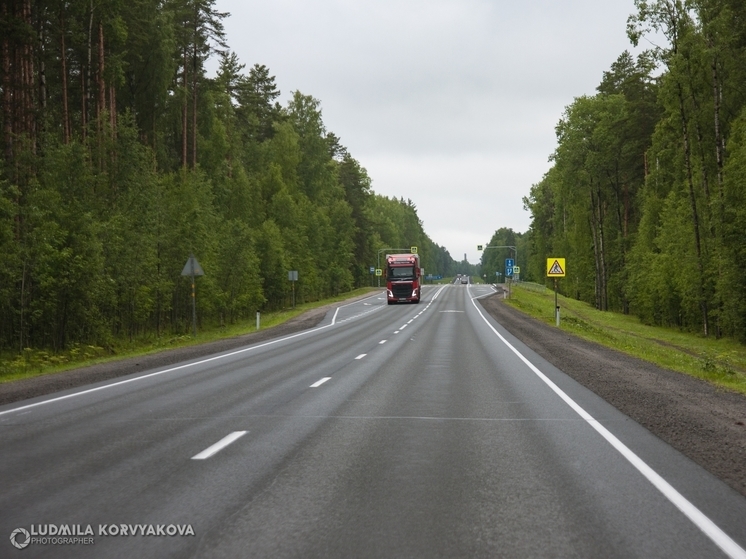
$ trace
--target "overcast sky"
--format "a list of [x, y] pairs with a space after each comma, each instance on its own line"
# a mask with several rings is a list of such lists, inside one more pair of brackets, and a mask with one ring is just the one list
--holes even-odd
[[522, 199], [549, 168], [548, 158], [556, 146], [554, 129], [565, 107], [577, 96], [594, 94], [602, 75], [625, 49], [634, 52], [625, 34], [627, 17], [634, 11], [633, 0], [379, 0], [357, 1], [327, 0], [217, 0], [217, 10], [232, 13], [225, 22], [228, 45], [248, 68], [257, 63], [266, 65], [275, 77], [285, 105], [293, 90], [320, 99], [324, 123], [369, 173], [375, 193], [413, 200], [426, 232], [437, 244], [445, 246], [455, 260], [479, 261], [478, 244], [486, 244], [497, 229], [505, 226], [524, 233], [530, 225], [530, 214], [523, 210]]

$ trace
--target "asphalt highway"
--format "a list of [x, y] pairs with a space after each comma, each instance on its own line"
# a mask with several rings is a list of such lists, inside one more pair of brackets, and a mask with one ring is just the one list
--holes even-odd
[[494, 293], [489, 285], [459, 284], [426, 287], [420, 305], [387, 305], [382, 293], [335, 309], [314, 329], [215, 356], [0, 407], [0, 557], [381, 557], [434, 557], [746, 558], [746, 499], [533, 353], [484, 312], [476, 299]]

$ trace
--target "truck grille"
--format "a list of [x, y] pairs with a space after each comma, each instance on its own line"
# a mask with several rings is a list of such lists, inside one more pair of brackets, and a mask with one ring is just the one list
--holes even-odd
[[394, 298], [406, 298], [411, 297], [412, 291], [412, 283], [393, 283], [391, 289]]

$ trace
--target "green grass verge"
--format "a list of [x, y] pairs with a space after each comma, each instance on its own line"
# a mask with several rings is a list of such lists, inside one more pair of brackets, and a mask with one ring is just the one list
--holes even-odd
[[[76, 345], [64, 352], [58, 353], [27, 348], [21, 354], [5, 355], [0, 356], [0, 383], [60, 372], [89, 365], [151, 354], [170, 349], [200, 344], [250, 333], [256, 331], [256, 319], [253, 317], [230, 325], [205, 325], [199, 329], [196, 339], [191, 334], [175, 335], [163, 335], [158, 338], [154, 337], [114, 340], [113, 347], [108, 351], [94, 345]], [[288, 308], [279, 311], [261, 314], [261, 331], [283, 323], [309, 310], [381, 290], [369, 287], [359, 289], [330, 298], [310, 303], [297, 304], [295, 309]]]
[[[668, 369], [684, 373], [710, 382], [722, 387], [746, 394], [746, 347], [733, 339], [705, 337], [671, 328], [658, 327], [642, 324], [637, 317], [613, 312], [602, 312], [583, 302], [561, 296], [558, 303], [560, 307], [560, 328], [572, 334], [642, 359]], [[555, 325], [553, 290], [514, 284], [508, 304], [548, 324]]]

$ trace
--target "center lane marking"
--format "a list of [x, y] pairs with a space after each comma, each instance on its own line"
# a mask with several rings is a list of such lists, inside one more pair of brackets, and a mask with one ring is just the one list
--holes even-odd
[[[199, 365], [223, 359], [272, 345], [333, 327], [338, 323], [333, 323], [317, 327], [288, 336], [282, 337], [235, 351], [184, 364], [120, 381], [53, 398], [2, 411], [0, 411], [0, 416], [60, 401], [122, 385], [131, 383]], [[347, 318], [339, 322], [345, 322], [357, 319], [364, 315], [375, 312], [384, 308], [382, 305], [365, 312]], [[353, 305], [360, 301], [353, 301], [354, 302], [341, 306], [337, 309]], [[334, 320], [336, 320], [336, 310]], [[435, 294], [436, 298], [439, 291]]]
[[315, 388], [320, 386], [332, 378], [330, 377], [324, 377], [310, 386], [311, 388]]
[[228, 435], [219, 441], [198, 454], [192, 457], [193, 460], [201, 460], [209, 458], [247, 433], [249, 431], [237, 431]]

